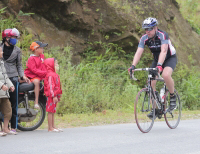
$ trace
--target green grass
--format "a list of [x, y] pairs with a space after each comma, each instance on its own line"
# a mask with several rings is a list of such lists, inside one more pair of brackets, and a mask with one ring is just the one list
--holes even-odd
[[[62, 128], [82, 127], [93, 126], [103, 125], [112, 124], [132, 123], [136, 123], [135, 122], [134, 112], [130, 110], [115, 110], [117, 111], [109, 110], [105, 110], [101, 112], [99, 112], [88, 114], [65, 114], [62, 116], [55, 114], [55, 123], [57, 127]], [[189, 111], [183, 110], [181, 120], [200, 119], [200, 115], [199, 110]], [[39, 129], [47, 129], [48, 125], [47, 120], [47, 115], [43, 123], [40, 127]], [[164, 121], [164, 117], [160, 120], [156, 119], [156, 121]]]

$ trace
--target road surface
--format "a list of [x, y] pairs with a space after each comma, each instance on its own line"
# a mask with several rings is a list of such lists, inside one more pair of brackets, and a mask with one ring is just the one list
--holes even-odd
[[51, 132], [47, 132], [47, 130], [37, 130], [29, 132], [21, 132], [17, 135], [8, 135], [5, 137], [0, 137], [0, 154], [200, 154], [200, 119], [195, 120], [182, 120], [177, 128], [173, 130], [168, 128], [165, 122], [155, 122], [152, 130], [148, 133], [144, 134], [140, 132], [135, 124], [118, 124], [112, 125], [94, 126], [86, 127], [70, 128], [64, 129], [64, 132], [58, 133]]

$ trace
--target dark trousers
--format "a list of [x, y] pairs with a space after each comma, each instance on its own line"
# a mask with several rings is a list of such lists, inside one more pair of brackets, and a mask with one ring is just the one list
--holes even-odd
[[11, 124], [11, 128], [16, 129], [17, 129], [18, 119], [17, 111], [18, 109], [18, 87], [19, 83], [18, 81], [18, 77], [13, 77], [9, 78], [13, 84], [15, 88], [15, 91], [13, 92], [9, 92], [10, 97], [9, 99], [11, 103], [12, 111]]

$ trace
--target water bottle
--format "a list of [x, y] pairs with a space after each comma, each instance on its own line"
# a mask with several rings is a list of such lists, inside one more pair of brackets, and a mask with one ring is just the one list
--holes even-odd
[[164, 100], [165, 88], [163, 88], [165, 87], [161, 88], [160, 93], [161, 102], [164, 102]]

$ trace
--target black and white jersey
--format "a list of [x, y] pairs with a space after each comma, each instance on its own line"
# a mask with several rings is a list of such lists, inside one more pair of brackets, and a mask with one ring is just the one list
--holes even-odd
[[166, 59], [170, 58], [171, 56], [176, 54], [176, 51], [173, 45], [172, 45], [167, 33], [164, 31], [158, 29], [156, 33], [156, 36], [153, 38], [148, 38], [148, 35], [146, 34], [141, 37], [138, 47], [144, 48], [145, 45], [147, 45], [153, 54], [154, 55], [154, 59], [157, 61], [158, 61], [159, 55], [161, 51], [161, 45], [164, 44], [168, 44], [168, 49], [166, 57]]

